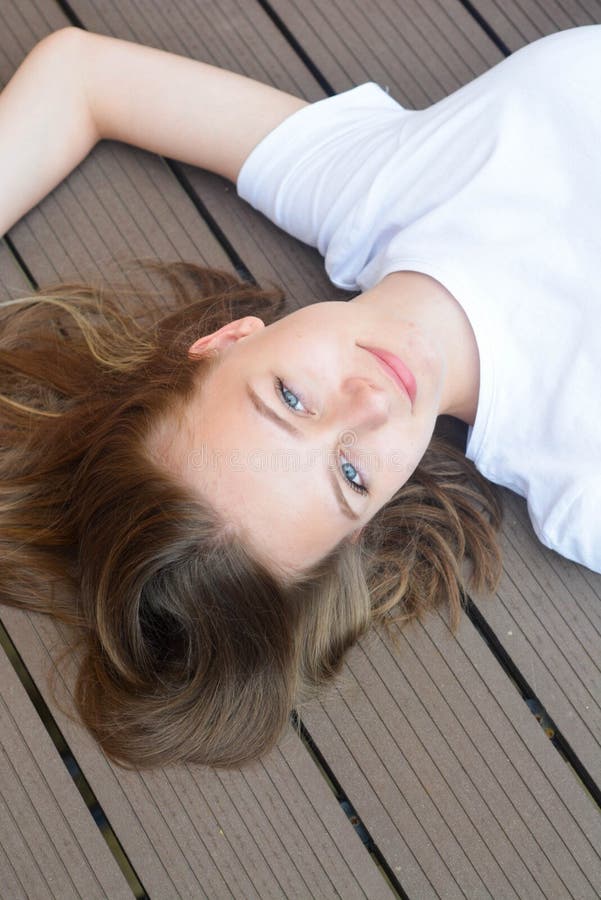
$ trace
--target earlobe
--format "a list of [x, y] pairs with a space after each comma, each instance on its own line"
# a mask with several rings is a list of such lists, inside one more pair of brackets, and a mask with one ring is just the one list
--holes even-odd
[[188, 358], [199, 358], [210, 352], [218, 352], [233, 343], [265, 327], [264, 321], [255, 316], [247, 316], [228, 323], [217, 330], [200, 338], [188, 348]]

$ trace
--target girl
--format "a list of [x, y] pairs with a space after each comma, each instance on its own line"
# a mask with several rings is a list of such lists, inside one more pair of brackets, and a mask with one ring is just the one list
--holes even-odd
[[[404, 622], [446, 599], [457, 622], [466, 561], [474, 586], [493, 588], [500, 566], [494, 538], [500, 511], [488, 478], [527, 496], [532, 522], [543, 542], [600, 572], [597, 463], [601, 439], [594, 410], [601, 331], [597, 324], [601, 171], [592, 153], [600, 138], [596, 96], [601, 56], [601, 26], [551, 36], [530, 46], [426, 111], [407, 111], [371, 82], [314, 104], [209, 65], [69, 28], [36, 46], [0, 98], [1, 223], [3, 232], [66, 175], [102, 137], [116, 139], [212, 170], [236, 182], [239, 194], [295, 236], [318, 247], [334, 284], [362, 292], [350, 302], [317, 303], [280, 318], [278, 292], [264, 292], [221, 273], [181, 264], [155, 267], [176, 299], [170, 313], [130, 290], [67, 285], [4, 305], [1, 338], [1, 601], [53, 614], [78, 627], [82, 645], [76, 700], [84, 721], [113, 759], [142, 767], [187, 759], [226, 767], [260, 755], [277, 741], [291, 709], [339, 671], [345, 652], [374, 623]], [[441, 413], [469, 424], [468, 459], [432, 433]]]

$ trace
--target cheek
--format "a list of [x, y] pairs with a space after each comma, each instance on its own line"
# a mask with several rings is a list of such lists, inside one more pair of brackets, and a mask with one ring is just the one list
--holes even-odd
[[415, 455], [409, 455], [406, 449], [392, 449], [386, 456], [385, 460], [386, 476], [388, 483], [388, 492], [393, 493], [406, 483], [413, 473], [418, 464], [419, 460]]
[[413, 437], [408, 437], [402, 441], [397, 440], [391, 444], [389, 449], [383, 454], [381, 467], [384, 471], [384, 477], [389, 493], [397, 490], [411, 477], [424, 455], [429, 445], [433, 430], [434, 422], [431, 428], [426, 428]]

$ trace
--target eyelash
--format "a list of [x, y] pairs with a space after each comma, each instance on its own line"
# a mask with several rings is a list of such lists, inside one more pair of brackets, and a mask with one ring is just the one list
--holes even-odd
[[[296, 410], [285, 401], [284, 397], [284, 391], [289, 391], [306, 409], [307, 406], [301, 394], [294, 390], [288, 388], [280, 378], [276, 376], [275, 381], [276, 392], [283, 404], [290, 410], [298, 414], [304, 414], [300, 411]], [[368, 488], [364, 485], [359, 485], [349, 479], [341, 466], [340, 470], [345, 481], [355, 492], [363, 495], [369, 493]], [[339, 458], [342, 456], [345, 460], [345, 464], [349, 464], [364, 482], [365, 480], [363, 474], [359, 471], [353, 463], [340, 453]]]
[[305, 408], [308, 412], [308, 406], [303, 396], [298, 392], [289, 388], [279, 377], [275, 377], [276, 390], [281, 400], [288, 409], [292, 409], [292, 411], [301, 414], [303, 412], [296, 410], [285, 401], [284, 396], [284, 391], [287, 391], [295, 396], [296, 398]]
[[[369, 493], [368, 489], [364, 484], [360, 485], [350, 480], [347, 476], [343, 470], [343, 476], [345, 480], [350, 486], [356, 492], [363, 495]], [[345, 464], [351, 465], [355, 472], [364, 481], [364, 477], [362, 474], [352, 462], [345, 457]], [[344, 456], [342, 453], [340, 456]]]

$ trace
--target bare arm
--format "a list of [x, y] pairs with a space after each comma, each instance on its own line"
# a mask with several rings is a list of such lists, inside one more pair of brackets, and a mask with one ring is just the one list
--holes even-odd
[[0, 96], [0, 236], [73, 170], [101, 138], [112, 138], [214, 171], [234, 181], [245, 159], [256, 144], [285, 118], [307, 104], [304, 100], [235, 73], [161, 51], [67, 27], [48, 36], [31, 51]]

